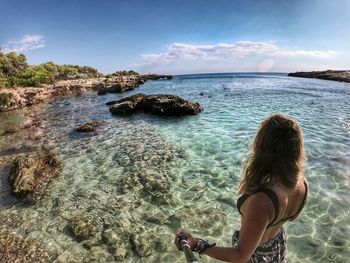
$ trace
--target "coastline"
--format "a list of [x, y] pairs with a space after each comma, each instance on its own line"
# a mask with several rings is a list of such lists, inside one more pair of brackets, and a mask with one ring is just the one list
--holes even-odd
[[4, 89], [0, 89], [0, 112], [12, 110], [36, 104], [59, 97], [68, 96], [79, 96], [91, 91], [97, 91], [97, 95], [103, 95], [107, 93], [119, 93], [136, 88], [149, 80], [171, 79], [173, 76], [167, 75], [148, 74], [150, 75], [141, 75], [121, 76], [109, 78], [105, 77], [99, 78], [92, 78], [80, 79], [64, 80], [56, 82], [53, 84], [44, 84], [39, 87], [15, 87]]
[[314, 78], [319, 79], [336, 81], [350, 83], [350, 70], [327, 70], [325, 71], [320, 71], [304, 72], [300, 72], [290, 73], [286, 76], [298, 77], [307, 78]]

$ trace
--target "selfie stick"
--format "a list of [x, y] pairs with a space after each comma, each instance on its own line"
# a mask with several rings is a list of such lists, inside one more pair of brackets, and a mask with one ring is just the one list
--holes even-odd
[[183, 236], [180, 236], [179, 240], [182, 248], [184, 252], [186, 257], [187, 263], [200, 263], [194, 255], [191, 249], [189, 243], [188, 245], [187, 237]]

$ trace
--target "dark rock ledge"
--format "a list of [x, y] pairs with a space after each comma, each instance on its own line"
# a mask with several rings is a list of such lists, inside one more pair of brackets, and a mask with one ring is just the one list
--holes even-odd
[[109, 109], [112, 114], [121, 115], [129, 115], [135, 112], [143, 111], [149, 113], [157, 115], [179, 116], [180, 115], [194, 115], [199, 113], [204, 110], [199, 103], [188, 101], [182, 98], [175, 95], [161, 94], [156, 94], [148, 95], [140, 93], [120, 100], [105, 103], [110, 107]]
[[289, 73], [288, 76], [299, 77], [308, 78], [312, 78], [328, 80], [332, 80], [337, 81], [350, 83], [350, 70], [328, 70], [324, 71], [319, 71], [305, 72], [301, 72]]

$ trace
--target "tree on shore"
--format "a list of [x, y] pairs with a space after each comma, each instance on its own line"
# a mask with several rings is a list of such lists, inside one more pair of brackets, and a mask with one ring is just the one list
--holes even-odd
[[16, 86], [40, 86], [40, 84], [49, 84], [59, 80], [102, 77], [103, 75], [93, 68], [88, 66], [68, 65], [58, 65], [52, 62], [48, 62], [38, 65], [29, 65], [24, 54], [17, 55], [15, 52], [3, 53], [0, 47], [0, 88]]

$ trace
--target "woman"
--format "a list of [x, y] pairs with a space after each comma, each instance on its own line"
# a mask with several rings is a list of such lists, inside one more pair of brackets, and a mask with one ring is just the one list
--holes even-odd
[[305, 204], [308, 190], [308, 186], [303, 173], [305, 160], [303, 136], [300, 128], [296, 121], [289, 117], [279, 114], [271, 116], [262, 122], [254, 141], [252, 148], [252, 152], [248, 157], [244, 169], [244, 177], [240, 184], [238, 192], [240, 196], [237, 202], [237, 208], [241, 215], [241, 226], [240, 231], [235, 231], [232, 238], [233, 247], [220, 247], [215, 244], [210, 245], [206, 240], [195, 238], [189, 233], [182, 231], [176, 234], [175, 243], [180, 251], [179, 236], [187, 237], [191, 249], [205, 255], [227, 262], [285, 262], [287, 250], [286, 243], [286, 235], [282, 227], [285, 222], [294, 220], [300, 213]]

